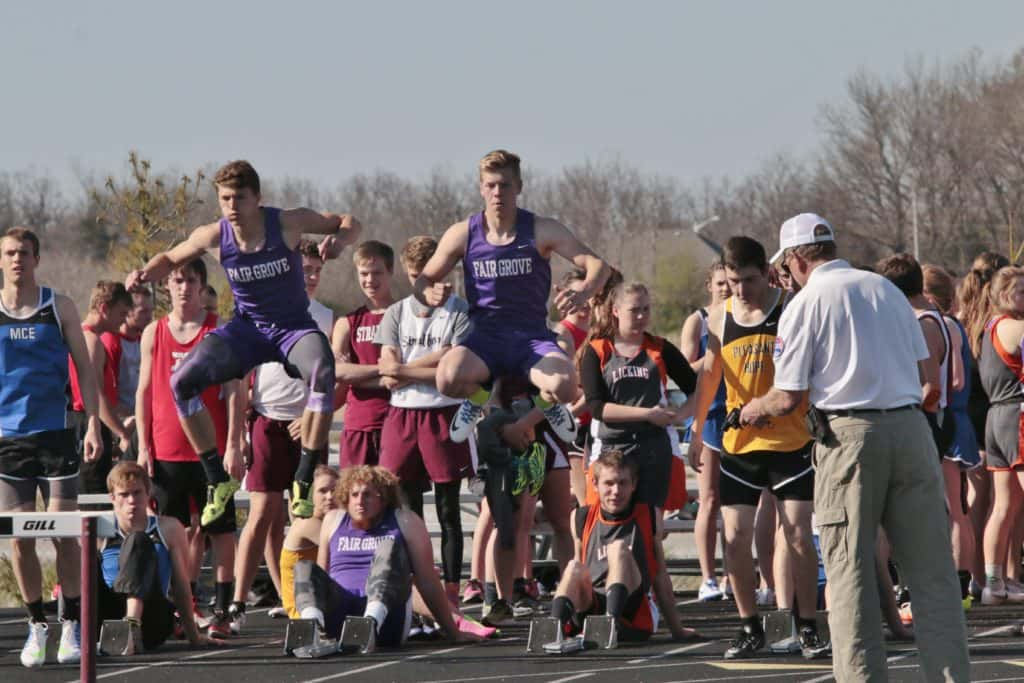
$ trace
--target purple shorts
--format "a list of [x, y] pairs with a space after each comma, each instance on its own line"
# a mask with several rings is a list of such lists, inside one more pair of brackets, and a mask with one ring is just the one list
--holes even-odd
[[260, 364], [271, 362], [280, 362], [293, 377], [295, 369], [286, 362], [288, 353], [301, 338], [312, 333], [323, 334], [311, 317], [286, 326], [271, 326], [257, 325], [249, 320], [236, 315], [233, 319], [211, 332], [227, 342], [243, 367], [243, 375]]
[[380, 447], [380, 466], [394, 473], [401, 481], [447, 483], [470, 477], [473, 472], [470, 451], [470, 442], [456, 443], [449, 440], [449, 425], [459, 405], [445, 407], [427, 408], [412, 408], [390, 407], [383, 426]]
[[508, 328], [477, 322], [471, 333], [461, 345], [477, 355], [487, 366], [492, 380], [505, 375], [529, 376], [529, 372], [545, 355], [556, 353], [566, 356], [556, 342], [556, 335], [550, 330], [527, 331]]

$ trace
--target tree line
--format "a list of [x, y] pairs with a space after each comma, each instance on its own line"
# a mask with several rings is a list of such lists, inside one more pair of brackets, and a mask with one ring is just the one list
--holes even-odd
[[[624, 160], [576, 163], [555, 171], [526, 168], [523, 206], [561, 219], [631, 279], [642, 279], [654, 288], [657, 331], [674, 335], [685, 314], [704, 302], [703, 279], [709, 256], [689, 229], [696, 223], [718, 216], [702, 233], [718, 243], [735, 234], [751, 234], [773, 251], [780, 222], [798, 212], [812, 210], [827, 216], [838, 230], [843, 255], [864, 264], [894, 252], [917, 250], [922, 261], [937, 263], [961, 274], [978, 252], [990, 248], [1017, 258], [1024, 238], [1015, 234], [1024, 208], [1024, 48], [1007, 59], [992, 61], [975, 51], [948, 65], [929, 65], [920, 59], [909, 62], [901, 75], [885, 79], [864, 71], [849, 77], [844, 100], [821, 104], [818, 120], [818, 148], [804, 156], [776, 153], [743, 178], [706, 179], [690, 186], [675, 178], [646, 173]], [[130, 152], [126, 172], [111, 175], [79, 173], [82, 192], [73, 195], [46, 172], [14, 171], [0, 173], [0, 226], [25, 225], [37, 230], [45, 241], [41, 276], [85, 307], [90, 287], [99, 277], [118, 277], [184, 234], [185, 229], [217, 217], [216, 197], [209, 180], [217, 162], [183, 175], [154, 171], [140, 153]], [[398, 249], [412, 234], [437, 234], [480, 207], [472, 167], [462, 174], [439, 168], [416, 180], [379, 170], [336, 181], [295, 177], [263, 179], [267, 204], [348, 210], [363, 220], [366, 237], [385, 241]], [[323, 300], [340, 312], [356, 306], [361, 298], [349, 261], [327, 265], [321, 290]], [[397, 294], [409, 292], [403, 274], [396, 273]], [[227, 292], [219, 269], [213, 268], [215, 288]]]

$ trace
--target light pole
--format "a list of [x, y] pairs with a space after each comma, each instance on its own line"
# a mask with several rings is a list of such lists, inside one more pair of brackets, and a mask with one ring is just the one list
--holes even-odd
[[[711, 216], [704, 220], [694, 223], [692, 227], [692, 231], [697, 238], [708, 247], [717, 255], [721, 255], [722, 251], [722, 247], [715, 242], [701, 234], [701, 230], [709, 225], [714, 223], [720, 220], [720, 216], [716, 214]], [[675, 234], [680, 235], [682, 231], [676, 231]]]
[[693, 225], [692, 229], [695, 234], [699, 234], [703, 228], [720, 220], [720, 216], [716, 215], [711, 216], [708, 218]]

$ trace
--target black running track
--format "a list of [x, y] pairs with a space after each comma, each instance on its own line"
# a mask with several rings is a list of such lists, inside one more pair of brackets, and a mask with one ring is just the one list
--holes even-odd
[[[829, 660], [806, 662], [799, 657], [771, 656], [729, 663], [721, 658], [736, 625], [732, 603], [695, 604], [691, 595], [679, 596], [684, 623], [696, 627], [712, 639], [705, 643], [679, 645], [660, 635], [647, 644], [606, 651], [589, 651], [561, 657], [525, 654], [527, 627], [525, 621], [503, 628], [503, 638], [474, 645], [453, 645], [443, 641], [413, 642], [400, 650], [380, 651], [370, 655], [336, 656], [319, 660], [299, 660], [280, 654], [285, 622], [268, 618], [264, 609], [251, 611], [243, 634], [219, 648], [200, 651], [189, 650], [182, 641], [169, 642], [157, 651], [128, 658], [100, 657], [97, 669], [97, 680], [147, 683], [316, 682], [342, 680], [365, 681], [414, 681], [422, 683], [449, 683], [476, 681], [509, 681], [557, 683], [603, 681], [685, 682], [750, 680], [807, 683], [832, 680]], [[976, 607], [968, 613], [973, 680], [977, 683], [1024, 680], [1024, 638], [1008, 636], [1006, 626], [1024, 616], [1024, 610], [1019, 607]], [[0, 681], [78, 682], [78, 667], [50, 664], [32, 672], [21, 667], [18, 656], [26, 631], [23, 616], [16, 610], [0, 610]], [[917, 656], [912, 643], [889, 643], [891, 681], [921, 681]], [[479, 607], [467, 611], [479, 616]]]

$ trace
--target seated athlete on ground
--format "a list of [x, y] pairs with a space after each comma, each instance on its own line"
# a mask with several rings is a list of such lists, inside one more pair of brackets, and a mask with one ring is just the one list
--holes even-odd
[[558, 289], [554, 302], [563, 316], [574, 312], [602, 287], [611, 269], [557, 220], [538, 216], [516, 206], [523, 187], [519, 157], [502, 149], [487, 154], [479, 163], [479, 191], [486, 204], [485, 210], [450, 227], [442, 236], [437, 249], [415, 283], [415, 290], [428, 305], [440, 306], [452, 290], [444, 280], [461, 259], [473, 330], [469, 338], [446, 354], [437, 368], [437, 387], [444, 395], [466, 399], [452, 423], [451, 440], [464, 441], [471, 436], [473, 426], [482, 416], [488, 393], [482, 386], [502, 375], [526, 375], [541, 392], [536, 401], [562, 441], [572, 442], [575, 436], [575, 422], [564, 405], [576, 399], [578, 384], [572, 361], [555, 343], [555, 336], [548, 328], [548, 299], [551, 288], [551, 256], [556, 253], [587, 272], [583, 289]]
[[187, 639], [194, 646], [208, 645], [211, 641], [199, 632], [193, 616], [193, 602], [186, 562], [189, 547], [184, 528], [174, 517], [156, 516], [150, 513], [151, 481], [144, 468], [133, 462], [120, 462], [110, 471], [107, 482], [118, 532], [117, 537], [102, 540], [98, 559], [101, 570], [97, 596], [99, 621], [122, 619], [129, 623], [132, 634], [126, 651], [112, 654], [133, 654], [142, 650], [151, 650], [162, 644], [173, 632], [176, 606]]
[[173, 269], [208, 252], [214, 253], [224, 268], [234, 298], [235, 314], [232, 320], [205, 337], [174, 374], [172, 385], [176, 407], [185, 430], [204, 467], [209, 485], [209, 500], [203, 511], [202, 522], [207, 525], [225, 513], [226, 502], [237, 492], [244, 465], [237, 457], [223, 463], [217, 453], [213, 424], [199, 397], [207, 387], [242, 377], [261, 362], [282, 362], [293, 377], [301, 377], [310, 387], [301, 429], [302, 449], [291, 501], [292, 512], [301, 518], [311, 515], [313, 504], [308, 498], [314, 469], [325, 449], [334, 410], [334, 357], [327, 339], [309, 313], [301, 258], [296, 248], [304, 233], [326, 235], [319, 248], [324, 259], [336, 258], [344, 247], [357, 239], [361, 225], [351, 216], [318, 213], [305, 208], [283, 210], [260, 206], [260, 176], [248, 162], [234, 161], [220, 169], [214, 179], [223, 219], [194, 229], [185, 241], [153, 257], [143, 269], [131, 272], [125, 282], [129, 291], [148, 282], [160, 281]]
[[343, 470], [334, 492], [340, 509], [329, 512], [322, 523], [317, 561], [300, 560], [294, 567], [295, 608], [302, 618], [315, 618], [329, 637], [339, 637], [346, 616], [363, 616], [372, 618], [376, 626], [376, 643], [386, 646], [399, 646], [405, 641], [411, 624], [414, 586], [425, 604], [419, 607], [434, 619], [453, 641], [472, 641], [494, 632], [470, 633], [479, 630], [452, 610], [433, 564], [432, 545], [424, 522], [415, 514], [399, 507], [399, 486], [394, 474], [375, 466], [357, 466]]
[[334, 493], [340, 474], [334, 469], [325, 465], [318, 465], [315, 471], [313, 490], [314, 514], [308, 519], [294, 519], [284, 540], [280, 556], [281, 594], [282, 606], [290, 619], [299, 618], [299, 612], [295, 609], [294, 584], [294, 567], [300, 560], [317, 561], [322, 523], [327, 513], [337, 509]]
[[575, 556], [564, 571], [551, 606], [551, 615], [560, 621], [568, 636], [579, 632], [587, 615], [607, 615], [617, 618], [618, 640], [646, 640], [656, 629], [657, 624], [649, 593], [653, 589], [654, 598], [674, 640], [685, 641], [702, 638], [695, 630], [682, 627], [667, 569], [661, 540], [663, 533], [660, 516], [652, 505], [634, 501], [638, 473], [636, 462], [617, 449], [603, 452], [593, 464], [591, 474], [598, 491], [600, 504], [578, 508], [573, 513], [572, 531], [575, 543]]

